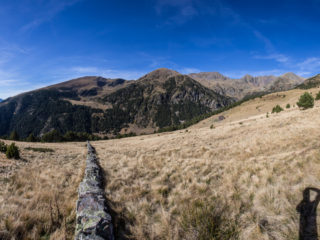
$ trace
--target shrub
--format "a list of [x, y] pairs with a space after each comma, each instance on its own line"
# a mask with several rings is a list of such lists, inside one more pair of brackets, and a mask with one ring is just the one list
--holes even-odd
[[316, 100], [320, 100], [320, 90], [316, 95], [315, 101]]
[[298, 107], [304, 109], [312, 108], [314, 105], [314, 99], [312, 95], [310, 93], [306, 92], [304, 94], [300, 96], [299, 101], [297, 103]]
[[287, 109], [291, 107], [289, 103], [286, 105], [286, 107]]
[[36, 142], [37, 140], [37, 139], [33, 134], [32, 132], [27, 138], [26, 141], [29, 142]]
[[[131, 132], [127, 134], [119, 134], [114, 138], [118, 139], [130, 137], [132, 137], [136, 136], [136, 133]], [[141, 135], [144, 135], [142, 132]]]
[[215, 128], [213, 124], [210, 126], [210, 129], [214, 129]]
[[283, 109], [283, 108], [278, 105], [277, 104], [274, 108], [273, 106], [272, 113], [278, 113], [284, 110]]
[[16, 143], [12, 143], [11, 145], [7, 147], [7, 149], [6, 154], [7, 158], [12, 159], [10, 158], [19, 159], [20, 157], [19, 150], [17, 146], [14, 144]]
[[79, 139], [76, 133], [72, 132], [73, 131], [68, 131], [63, 137], [65, 141], [75, 141]]
[[63, 138], [61, 134], [56, 130], [52, 130], [52, 131], [47, 133], [42, 136], [41, 141], [46, 142], [59, 142], [63, 141]]
[[20, 139], [18, 134], [15, 130], [13, 131], [12, 131], [9, 138], [10, 140], [19, 141], [19, 139]]
[[7, 149], [7, 146], [4, 142], [0, 141], [0, 152], [6, 153]]

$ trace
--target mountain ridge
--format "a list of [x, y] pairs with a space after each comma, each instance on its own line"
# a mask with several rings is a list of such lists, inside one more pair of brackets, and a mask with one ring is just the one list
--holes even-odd
[[266, 90], [271, 91], [287, 90], [294, 83], [302, 78], [292, 73], [287, 73], [280, 76], [256, 76], [246, 75], [239, 79], [233, 79], [216, 72], [208, 72], [185, 75], [173, 70], [161, 68], [148, 73], [136, 80], [127, 80], [119, 78], [112, 79], [95, 76], [88, 76], [70, 80], [21, 94], [7, 99], [0, 103], [0, 135], [8, 135], [12, 130], [16, 130], [23, 138], [32, 133], [39, 136], [55, 129], [64, 134], [68, 131], [83, 132], [111, 137], [119, 134], [136, 133], [134, 134], [152, 133], [162, 128], [181, 124], [194, 118], [230, 105], [236, 101], [252, 94], [260, 93]]
[[122, 133], [133, 132], [137, 134], [144, 133], [151, 133], [161, 128], [182, 123], [202, 114], [210, 112], [233, 103], [234, 99], [220, 94], [202, 85], [190, 77], [168, 69], [158, 69], [133, 82], [122, 79], [108, 79], [100, 77], [85, 77], [71, 80], [22, 94], [8, 99], [0, 105], [0, 135], [8, 135], [12, 130], [16, 130], [20, 136], [25, 137], [31, 133], [40, 136], [54, 129], [59, 130], [62, 134], [68, 131], [85, 132], [112, 136]]
[[223, 75], [217, 72], [202, 72], [198, 73], [194, 73], [188, 74], [202, 84], [207, 87], [224, 95], [226, 95], [240, 100], [246, 96], [254, 93], [261, 92], [270, 92], [288, 90], [293, 88], [299, 84], [305, 79], [291, 72], [278, 76], [269, 75], [265, 76], [252, 76], [247, 74], [240, 78], [230, 78]]
[[316, 87], [319, 87], [320, 85], [320, 74], [318, 74], [314, 76], [307, 79], [302, 83], [295, 88], [305, 89], [308, 89]]

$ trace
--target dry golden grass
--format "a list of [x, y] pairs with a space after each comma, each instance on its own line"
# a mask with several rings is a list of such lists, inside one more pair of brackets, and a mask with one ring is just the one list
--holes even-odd
[[[279, 103], [284, 109], [287, 103], [293, 105], [304, 91], [294, 90], [288, 92], [273, 94], [245, 103], [238, 107], [221, 114], [227, 119], [216, 123], [216, 115], [186, 130], [124, 139], [92, 142], [97, 151], [100, 162], [106, 174], [106, 193], [113, 211], [117, 236], [127, 235], [134, 239], [206, 239], [213, 234], [219, 239], [298, 239], [299, 217], [296, 211], [296, 207], [302, 199], [302, 192], [307, 186], [320, 187], [320, 117], [320, 102], [316, 102], [315, 108], [302, 111], [295, 106], [277, 114], [270, 114], [273, 107]], [[77, 196], [77, 190], [83, 169], [86, 150], [84, 143], [52, 144], [18, 143], [18, 147], [46, 147], [55, 149], [55, 153], [38, 153], [22, 150], [22, 156], [29, 162], [19, 167], [11, 179], [4, 180], [2, 175], [1, 189], [5, 189], [1, 194], [0, 211], [1, 231], [20, 239], [39, 239], [42, 231], [50, 233], [50, 239], [71, 239], [73, 231], [75, 214], [74, 209]], [[63, 217], [57, 219], [57, 204]], [[22, 237], [18, 236], [20, 230], [27, 234]], [[314, 94], [320, 89], [313, 89]], [[53, 216], [53, 222], [50, 216], [51, 211]], [[213, 123], [214, 129], [209, 128]]]
[[[284, 107], [287, 103], [294, 104], [303, 91], [294, 90], [288, 92], [269, 95], [244, 104], [223, 114], [227, 120], [215, 123], [216, 116], [188, 129], [169, 133], [135, 137], [126, 139], [94, 142], [101, 164], [107, 173], [106, 195], [113, 203], [114, 210], [128, 222], [127, 226], [135, 239], [181, 239], [186, 236], [190, 239], [197, 239], [199, 235], [188, 235], [183, 227], [184, 215], [195, 202], [199, 201], [207, 204], [222, 203], [222, 207], [228, 207], [228, 220], [236, 222], [236, 228], [240, 231], [238, 239], [298, 239], [299, 216], [296, 212], [296, 207], [302, 199], [302, 190], [308, 186], [320, 187], [320, 117], [320, 110], [318, 101], [313, 109], [302, 111], [296, 107], [288, 109], [278, 114], [270, 114], [272, 107], [278, 104]], [[214, 121], [215, 129], [209, 127]], [[265, 116], [269, 111], [269, 119]]]
[[[30, 143], [16, 142], [21, 151], [22, 160], [4, 160], [4, 155], [1, 153], [1, 166], [6, 168], [7, 172], [0, 174], [1, 193], [0, 202], [0, 239], [73, 239], [75, 223], [75, 208], [77, 197], [77, 189], [82, 176], [86, 151], [85, 143], [59, 144], [52, 144]], [[24, 149], [28, 147], [47, 148], [53, 149], [55, 151], [42, 153]]]

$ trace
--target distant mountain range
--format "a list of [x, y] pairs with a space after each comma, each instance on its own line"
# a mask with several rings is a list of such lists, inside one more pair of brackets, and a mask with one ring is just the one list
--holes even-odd
[[160, 128], [180, 124], [202, 114], [227, 106], [248, 95], [260, 92], [280, 91], [290, 89], [303, 82], [303, 78], [292, 73], [288, 73], [281, 76], [270, 76], [254, 77], [247, 75], [239, 79], [231, 79], [216, 72], [198, 73], [184, 75], [170, 69], [158, 69], [134, 81], [130, 81], [122, 79], [108, 79], [100, 77], [83, 77], [29, 92], [7, 99], [0, 103], [0, 136], [10, 134], [11, 130], [16, 130], [21, 137], [26, 137], [31, 133], [40, 136], [54, 129], [64, 133], [68, 131], [83, 132], [112, 136], [131, 132], [136, 134], [151, 133]]
[[0, 98], [0, 102], [2, 102], [4, 100]]
[[262, 76], [254, 77], [250, 75], [246, 75], [239, 79], [235, 79], [229, 78], [217, 72], [204, 72], [200, 73], [193, 73], [188, 75], [198, 81], [205, 86], [223, 95], [229, 96], [235, 98], [239, 100], [248, 95], [252, 94], [256, 92], [268, 92], [283, 91], [291, 89], [300, 84], [304, 81], [304, 78], [298, 76], [293, 73], [287, 73], [280, 76]]

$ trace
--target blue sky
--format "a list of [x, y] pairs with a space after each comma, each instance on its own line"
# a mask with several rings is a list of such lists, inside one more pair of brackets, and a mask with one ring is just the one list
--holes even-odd
[[272, 74], [278, 75], [291, 71], [306, 77], [320, 73], [320, 0], [306, 0], [302, 1], [288, 0], [261, 0], [257, 1], [237, 0], [94, 0], [1, 0], [0, 5], [0, 98], [6, 98], [25, 91], [45, 86], [77, 77], [89, 75], [99, 75], [112, 78], [117, 77], [128, 79], [135, 79], [148, 72], [161, 67], [166, 67], [185, 73], [204, 71], [218, 71], [230, 77], [240, 77], [245, 74], [260, 75]]

